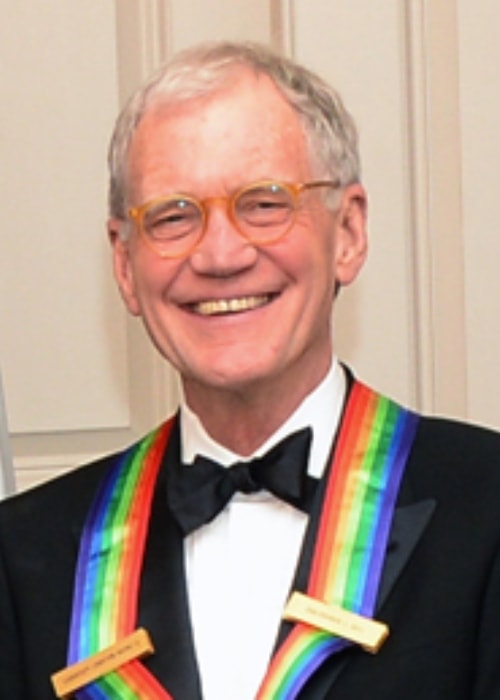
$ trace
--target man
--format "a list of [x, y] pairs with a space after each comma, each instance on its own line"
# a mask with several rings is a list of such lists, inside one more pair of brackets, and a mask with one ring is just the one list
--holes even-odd
[[[116, 278], [128, 311], [141, 317], [157, 350], [180, 372], [183, 394], [179, 415], [133, 447], [7, 502], [0, 509], [1, 558], [0, 579], [0, 692], [8, 699], [44, 700], [55, 696], [48, 677], [67, 666], [66, 679], [77, 698], [173, 698], [177, 700], [371, 699], [482, 700], [500, 698], [500, 598], [499, 437], [493, 433], [444, 421], [420, 418], [360, 384], [336, 359], [332, 345], [331, 307], [338, 290], [355, 279], [366, 257], [366, 195], [360, 183], [355, 128], [335, 92], [311, 73], [259, 46], [218, 44], [187, 51], [168, 65], [134, 96], [118, 121], [111, 148], [110, 234]], [[151, 636], [154, 652], [141, 658], [129, 635], [144, 627]], [[307, 595], [298, 607], [284, 609], [292, 590]], [[97, 654], [113, 645], [110, 671]], [[81, 661], [90, 675], [82, 686]]]

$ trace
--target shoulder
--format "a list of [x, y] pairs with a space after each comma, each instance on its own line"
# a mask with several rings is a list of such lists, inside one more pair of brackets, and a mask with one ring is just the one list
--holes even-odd
[[448, 497], [456, 496], [474, 498], [474, 495], [487, 501], [492, 497], [497, 500], [500, 494], [500, 433], [479, 426], [441, 418], [421, 417], [408, 464], [408, 470], [413, 483], [419, 485], [425, 491], [440, 490]]
[[65, 531], [74, 523], [76, 528], [83, 521], [98, 487], [105, 475], [127, 450], [110, 454], [75, 469], [36, 487], [10, 497], [0, 503], [0, 538], [5, 541], [14, 542], [23, 542], [29, 539], [41, 539], [45, 533], [50, 537], [56, 538], [58, 533]]
[[30, 490], [11, 497], [0, 503], [0, 542], [25, 542], [53, 538], [60, 539], [60, 533], [71, 529], [75, 531], [81, 529], [98, 488], [111, 470], [125, 459], [125, 464], [128, 464], [128, 456], [138, 448], [140, 452], [147, 446], [155, 435], [169, 436], [173, 425], [172, 439], [168, 438], [169, 454], [172, 447], [174, 454], [178, 448], [178, 420], [174, 414], [161, 425], [132, 444], [117, 452], [104, 456]]
[[460, 463], [472, 461], [477, 463], [479, 457], [488, 464], [496, 464], [500, 469], [500, 433], [493, 430], [476, 425], [443, 418], [421, 416], [418, 425], [415, 443], [416, 448], [425, 451], [430, 458], [441, 459], [451, 462]]

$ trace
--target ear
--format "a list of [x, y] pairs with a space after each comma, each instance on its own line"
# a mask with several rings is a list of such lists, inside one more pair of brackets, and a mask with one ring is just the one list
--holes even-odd
[[107, 224], [108, 236], [112, 247], [113, 259], [113, 267], [115, 279], [122, 297], [128, 310], [133, 316], [140, 316], [140, 307], [136, 293], [133, 269], [131, 261], [130, 244], [128, 240], [123, 236], [123, 221], [114, 218], [109, 220]]
[[335, 276], [338, 286], [344, 286], [350, 284], [357, 276], [366, 259], [367, 251], [367, 236], [366, 231], [367, 209], [367, 197], [364, 188], [359, 184], [355, 183], [343, 189], [341, 203], [337, 215], [335, 250]]

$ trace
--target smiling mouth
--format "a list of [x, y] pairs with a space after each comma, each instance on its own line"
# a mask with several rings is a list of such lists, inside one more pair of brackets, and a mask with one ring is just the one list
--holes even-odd
[[252, 310], [259, 308], [269, 303], [275, 295], [259, 295], [253, 296], [225, 299], [216, 299], [203, 301], [193, 305], [190, 307], [193, 312], [199, 315], [206, 316], [216, 316], [246, 312]]

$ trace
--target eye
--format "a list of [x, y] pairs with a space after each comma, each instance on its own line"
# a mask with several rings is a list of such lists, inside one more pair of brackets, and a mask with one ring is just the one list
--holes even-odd
[[265, 185], [259, 186], [245, 190], [238, 198], [236, 204], [236, 214], [252, 225], [271, 225], [284, 222], [293, 211], [294, 207], [293, 199], [291, 195], [285, 187], [276, 183], [270, 183]]
[[195, 202], [188, 199], [180, 198], [170, 198], [155, 203], [147, 210], [144, 216], [144, 229], [150, 236], [156, 239], [165, 239], [188, 235], [197, 229], [201, 222], [202, 218], [201, 211]]

